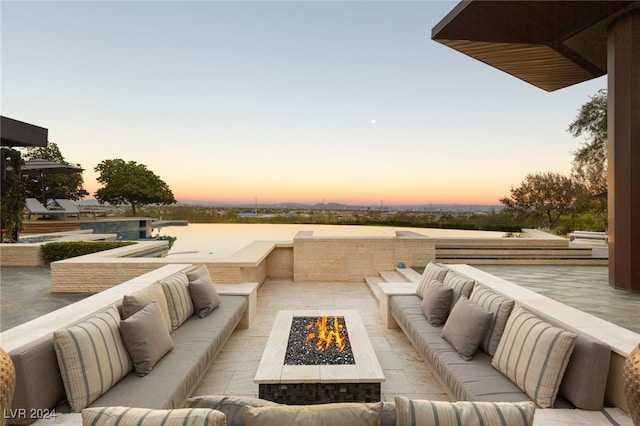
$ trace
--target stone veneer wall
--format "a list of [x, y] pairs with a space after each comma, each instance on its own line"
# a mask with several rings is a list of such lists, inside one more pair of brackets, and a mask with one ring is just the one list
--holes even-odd
[[0, 244], [0, 264], [3, 266], [41, 266], [44, 264], [40, 253], [40, 244], [8, 243]]
[[139, 276], [145, 273], [155, 270], [169, 263], [146, 263], [118, 262], [115, 258], [110, 262], [92, 262], [82, 263], [78, 262], [74, 263], [54, 262], [50, 265], [51, 269], [51, 291], [54, 293], [78, 293], [76, 292], [96, 293], [115, 286]]
[[254, 282], [263, 283], [268, 277], [281, 278], [291, 278], [293, 267], [293, 248], [291, 244], [264, 243], [253, 243], [241, 252], [228, 258], [205, 260], [198, 258], [181, 257], [177, 258], [130, 258], [120, 257], [136, 250], [142, 250], [141, 246], [151, 247], [158, 245], [166, 244], [166, 242], [140, 242], [135, 246], [130, 246], [51, 263], [51, 288], [54, 293], [84, 292], [97, 293], [165, 265], [178, 263], [183, 264], [206, 265], [215, 283], [230, 284], [244, 282]]
[[294, 264], [293, 259], [293, 245], [286, 247], [276, 247], [268, 256], [266, 263], [267, 268], [266, 273], [268, 277], [275, 279], [291, 279], [293, 275]]
[[293, 253], [294, 261], [293, 273], [294, 281], [334, 281], [361, 282], [365, 276], [378, 274], [380, 271], [393, 270], [400, 261], [407, 266], [424, 266], [430, 261], [435, 259], [435, 243], [433, 239], [412, 233], [403, 233], [395, 237], [314, 237], [312, 231], [300, 231], [294, 239], [294, 249]]

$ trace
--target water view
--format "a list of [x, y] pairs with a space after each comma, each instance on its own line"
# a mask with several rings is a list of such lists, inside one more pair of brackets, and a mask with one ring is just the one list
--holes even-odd
[[271, 241], [292, 242], [295, 235], [300, 231], [313, 231], [315, 236], [331, 237], [336, 236], [365, 236], [394, 237], [396, 231], [412, 231], [422, 235], [436, 237], [454, 237], [499, 238], [503, 236], [504, 232], [424, 228], [359, 226], [306, 224], [190, 224], [184, 227], [178, 226], [161, 228], [159, 234], [177, 238], [168, 255], [172, 257], [183, 256], [226, 257], [238, 251], [255, 241]]

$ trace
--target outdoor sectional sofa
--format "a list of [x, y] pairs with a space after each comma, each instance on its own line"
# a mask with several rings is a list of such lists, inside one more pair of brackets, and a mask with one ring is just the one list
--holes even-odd
[[[611, 347], [576, 329], [563, 329], [564, 324], [551, 316], [534, 312], [518, 300], [526, 290], [519, 288], [511, 299], [507, 292], [499, 291], [445, 265], [429, 263], [418, 283], [383, 283], [380, 304], [382, 318], [388, 327], [400, 327], [415, 348], [428, 364], [453, 401], [534, 401], [539, 409], [578, 409], [598, 412], [603, 409], [612, 353]], [[479, 306], [492, 313], [489, 323], [481, 340], [472, 336], [481, 321], [474, 313]], [[437, 312], [438, 302], [436, 289], [450, 288], [450, 299], [444, 312]], [[465, 315], [454, 315], [454, 309], [474, 304]], [[466, 265], [455, 265], [466, 271], [478, 271]], [[515, 285], [505, 282], [501, 289], [510, 289]], [[542, 304], [550, 303], [537, 295]], [[558, 312], [558, 316], [563, 317], [567, 312]]]
[[[2, 341], [14, 363], [16, 372], [16, 386], [11, 410], [5, 414], [9, 424], [29, 424], [37, 419], [72, 411], [78, 412], [87, 407], [124, 406], [163, 409], [179, 408], [183, 406], [236, 327], [249, 325], [257, 291], [258, 283], [240, 283], [237, 290], [231, 285], [220, 286], [221, 292], [211, 291], [204, 287], [210, 298], [202, 298], [202, 291], [193, 293], [194, 283], [211, 282], [206, 268], [187, 265], [168, 265], [39, 318], [2, 334]], [[162, 309], [162, 296], [165, 301]]]

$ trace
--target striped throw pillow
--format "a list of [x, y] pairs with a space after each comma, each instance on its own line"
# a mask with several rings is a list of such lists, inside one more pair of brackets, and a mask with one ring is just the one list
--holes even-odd
[[429, 262], [425, 268], [416, 288], [416, 294], [422, 299], [427, 286], [434, 280], [441, 282], [442, 283], [450, 269], [448, 269], [442, 265], [432, 262]]
[[103, 312], [83, 322], [72, 327], [54, 332], [54, 346], [68, 401], [73, 411], [78, 412], [93, 402], [132, 370], [132, 365], [119, 331], [120, 316], [117, 308], [111, 307]]
[[192, 408], [165, 410], [157, 410], [145, 408], [133, 408], [116, 406], [114, 407], [97, 407], [84, 409], [81, 414], [83, 426], [155, 426], [159, 425], [168, 426], [201, 426], [205, 425], [218, 426], [225, 426], [226, 422], [225, 415], [218, 411], [205, 408]]
[[540, 408], [549, 408], [553, 407], [558, 390], [575, 344], [576, 335], [556, 327], [541, 319], [521, 306], [517, 306], [508, 318], [502, 338], [499, 343], [492, 361], [493, 366], [512, 381], [534, 401]]
[[172, 331], [177, 329], [189, 318], [194, 314], [194, 308], [188, 287], [189, 281], [185, 273], [180, 273], [161, 281], [166, 298], [171, 321]]
[[495, 354], [496, 349], [504, 331], [506, 323], [514, 305], [514, 301], [503, 296], [485, 287], [480, 284], [476, 284], [471, 294], [470, 301], [481, 306], [493, 314], [489, 328], [480, 346], [483, 351], [492, 356]]
[[123, 319], [127, 318], [139, 311], [153, 301], [157, 302], [162, 313], [168, 332], [172, 332], [171, 318], [169, 312], [165, 294], [162, 285], [158, 282], [156, 282], [130, 295], [126, 295], [123, 297], [122, 306]]
[[532, 425], [536, 405], [532, 401], [510, 403], [506, 402], [478, 402], [460, 401], [456, 402], [421, 400], [412, 400], [405, 397], [396, 396], [395, 400], [397, 417], [396, 426], [415, 426], [424, 425], [447, 426], [472, 425], [511, 426], [528, 426]]
[[449, 271], [444, 278], [443, 283], [447, 286], [451, 287], [453, 291], [452, 301], [448, 312], [450, 313], [453, 308], [460, 298], [463, 296], [469, 299], [473, 289], [475, 282], [474, 280], [461, 275], [454, 271]]

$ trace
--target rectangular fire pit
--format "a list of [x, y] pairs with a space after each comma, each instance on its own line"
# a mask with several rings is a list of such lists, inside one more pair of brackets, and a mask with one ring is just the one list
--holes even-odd
[[[336, 402], [375, 402], [381, 400], [381, 384], [385, 378], [358, 312], [354, 310], [306, 311], [287, 310], [278, 312], [264, 352], [254, 379], [259, 386], [259, 397], [280, 403], [291, 404], [310, 404]], [[303, 350], [295, 344], [293, 350], [298, 356], [305, 351], [313, 352], [315, 346], [335, 352], [340, 352], [334, 347], [328, 347], [335, 344], [336, 337], [350, 349], [350, 353], [345, 352], [328, 358], [339, 360], [328, 361], [326, 356], [311, 356], [309, 361], [318, 363], [298, 365], [299, 361], [291, 362], [291, 355], [287, 354], [294, 317], [297, 322], [308, 322], [307, 337], [301, 335], [299, 345], [307, 344], [311, 347]], [[326, 317], [328, 333], [335, 332], [329, 343], [318, 341], [319, 327], [323, 317]], [[291, 337], [294, 343], [299, 339]]]

